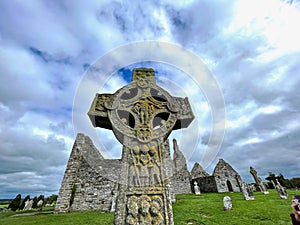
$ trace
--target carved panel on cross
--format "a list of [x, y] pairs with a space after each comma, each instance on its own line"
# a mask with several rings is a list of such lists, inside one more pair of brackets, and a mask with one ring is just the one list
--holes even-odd
[[137, 224], [150, 225], [154, 224], [161, 225], [165, 225], [164, 214], [163, 199], [163, 195], [130, 195], [128, 196], [127, 197], [127, 205], [126, 203], [127, 209], [126, 224], [129, 225], [139, 225]]
[[128, 156], [128, 164], [129, 162], [128, 171], [128, 186], [142, 187], [153, 186], [161, 186], [162, 184], [161, 169], [162, 161], [161, 151], [157, 142], [152, 140], [150, 143], [146, 143], [132, 142], [130, 148], [128, 148], [129, 153]]

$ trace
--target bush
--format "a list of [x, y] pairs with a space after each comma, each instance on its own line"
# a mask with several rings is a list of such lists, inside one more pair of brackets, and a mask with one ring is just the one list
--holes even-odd
[[10, 204], [9, 204], [8, 208], [12, 210], [13, 211], [14, 211], [18, 210], [21, 204], [21, 194], [18, 194], [15, 198], [15, 200], [14, 198]]

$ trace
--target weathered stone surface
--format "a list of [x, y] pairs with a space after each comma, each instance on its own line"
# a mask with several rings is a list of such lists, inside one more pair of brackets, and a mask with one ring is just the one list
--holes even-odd
[[223, 206], [225, 211], [231, 210], [232, 208], [232, 200], [229, 196], [225, 196], [223, 199]]
[[[61, 186], [55, 210], [56, 213], [62, 213], [72, 211], [77, 211], [98, 210], [115, 212], [116, 199], [118, 195], [117, 186], [118, 174], [120, 173], [121, 163], [120, 159], [104, 159], [89, 137], [83, 134], [78, 134], [74, 143], [69, 160]], [[176, 185], [181, 182], [179, 181], [172, 183], [173, 176], [174, 164], [169, 152], [166, 156], [166, 162], [167, 166], [166, 171], [166, 177], [168, 178], [171, 191], [171, 202], [176, 203], [175, 194], [183, 190], [176, 191]], [[184, 162], [178, 162], [179, 158], [177, 158], [177, 163], [182, 165], [186, 164], [184, 156], [181, 158]], [[164, 143], [166, 149], [170, 149], [168, 141]], [[72, 188], [76, 189], [72, 197]], [[183, 184], [188, 178], [188, 176], [184, 178]], [[71, 198], [73, 197], [72, 203], [70, 206]], [[192, 192], [190, 189], [188, 193]]]
[[179, 149], [176, 139], [173, 139], [173, 147], [174, 151], [173, 158], [173, 175], [171, 179], [172, 187], [172, 191], [176, 194], [180, 194], [191, 193], [190, 174], [188, 170], [186, 160], [183, 154]]
[[62, 213], [72, 211], [78, 211], [97, 210], [110, 211], [111, 209], [112, 201], [115, 197], [113, 193], [117, 187], [116, 184], [120, 170], [120, 160], [112, 159], [104, 159], [100, 153], [95, 147], [93, 143], [89, 137], [82, 134], [77, 134], [70, 156], [62, 183], [59, 193], [55, 209], [55, 213]]
[[223, 159], [219, 159], [219, 161], [216, 166], [214, 170], [213, 175], [215, 178], [217, 186], [218, 192], [242, 192], [241, 188], [242, 180], [239, 174], [226, 162]]
[[[220, 159], [215, 168], [212, 176], [207, 175], [207, 173], [202, 171], [202, 169], [198, 166], [194, 166], [194, 171], [201, 170], [200, 171], [200, 173], [197, 173], [201, 176], [197, 178], [194, 172], [194, 177], [191, 182], [192, 188], [192, 192], [196, 192], [194, 191], [193, 184], [195, 180], [198, 184], [201, 192], [240, 192], [242, 191], [241, 187], [242, 183], [242, 180], [239, 174], [226, 162], [222, 159]], [[199, 170], [196, 167], [200, 168]]]
[[200, 194], [200, 189], [196, 181], [194, 181], [194, 187], [195, 193], [196, 195], [200, 195], [201, 193]]
[[187, 127], [194, 118], [192, 111], [187, 98], [174, 98], [166, 91], [156, 85], [154, 70], [152, 69], [141, 68], [133, 70], [132, 78], [132, 82], [118, 90], [115, 94], [111, 95], [105, 94], [97, 94], [88, 113], [89, 116], [94, 126], [113, 130], [116, 137], [123, 145], [121, 171], [118, 182], [118, 194], [116, 206], [114, 223], [115, 225], [132, 224], [162, 224], [169, 225], [173, 224], [173, 219], [170, 190], [167, 168], [169, 151], [166, 141], [172, 130]]
[[202, 167], [198, 162], [196, 162], [193, 167], [191, 171], [191, 179], [193, 179], [201, 177], [206, 177], [210, 176]]
[[33, 200], [26, 199], [28, 200], [25, 202], [25, 205], [23, 209], [25, 211], [31, 210], [32, 209], [33, 201]]
[[265, 194], [269, 194], [269, 192], [268, 192], [266, 187], [263, 183], [261, 179], [257, 174], [257, 172], [254, 168], [250, 166], [250, 172], [252, 175], [254, 179], [256, 184], [257, 190], [264, 193]]
[[36, 206], [37, 211], [41, 211], [43, 207], [43, 200], [39, 200], [37, 203], [37, 208]]
[[247, 200], [254, 200], [254, 197], [252, 189], [246, 182], [243, 182], [242, 185], [242, 192], [244, 196], [244, 199]]
[[277, 191], [280, 197], [280, 198], [284, 199], [288, 199], [288, 195], [286, 191], [286, 188], [281, 185], [278, 180], [277, 178], [276, 181], [276, 185], [272, 179], [271, 181], [274, 187]]

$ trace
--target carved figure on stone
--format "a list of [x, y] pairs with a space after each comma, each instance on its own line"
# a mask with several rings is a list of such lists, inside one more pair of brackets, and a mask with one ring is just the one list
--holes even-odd
[[128, 214], [126, 218], [127, 225], [128, 224], [132, 225], [136, 225], [140, 224], [138, 222], [139, 217], [138, 219], [139, 208], [138, 203], [138, 198], [136, 196], [132, 196], [128, 199], [127, 204], [127, 208]]
[[200, 189], [196, 181], [194, 183], [194, 187], [195, 193], [196, 195], [200, 195], [201, 193], [200, 194]]
[[105, 110], [104, 106], [104, 102], [105, 104], [106, 100], [108, 97], [107, 95], [100, 95], [99, 94], [98, 99], [96, 103], [95, 109], [99, 111], [101, 111]]
[[130, 163], [129, 169], [129, 173], [128, 177], [129, 179], [129, 183], [128, 181], [129, 186], [139, 186], [141, 185], [140, 181], [139, 172], [141, 166], [140, 159], [140, 150], [138, 145], [135, 145], [130, 151], [131, 158], [129, 160], [129, 165]]
[[152, 220], [152, 224], [155, 225], [163, 225], [164, 223], [164, 219], [161, 213], [162, 204], [162, 200], [160, 196], [153, 196], [152, 198], [150, 212], [151, 210]]
[[152, 218], [150, 212], [150, 205], [151, 199], [150, 197], [146, 195], [142, 195], [140, 198], [140, 213], [139, 224], [147, 225], [151, 225], [152, 223]]
[[230, 197], [229, 196], [225, 196], [223, 199], [223, 202], [224, 210], [227, 211], [232, 209], [232, 201]]
[[150, 178], [150, 185], [161, 184], [160, 169], [159, 170], [160, 164], [160, 159], [159, 161], [158, 151], [156, 147], [157, 146], [151, 145], [149, 152], [150, 160], [149, 160]]
[[136, 133], [138, 140], [143, 141], [141, 142], [146, 142], [150, 140], [151, 136], [151, 131], [149, 127], [144, 125], [142, 125], [136, 128]]
[[141, 186], [148, 186], [149, 184], [149, 173], [148, 169], [149, 157], [148, 150], [149, 152], [149, 147], [147, 145], [143, 145], [141, 149], [141, 155], [140, 159], [141, 165], [140, 170], [140, 174], [139, 179], [140, 177]]

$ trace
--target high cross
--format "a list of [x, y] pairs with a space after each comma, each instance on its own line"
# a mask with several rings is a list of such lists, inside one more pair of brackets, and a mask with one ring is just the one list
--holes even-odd
[[167, 139], [172, 130], [188, 127], [194, 118], [188, 99], [189, 98], [172, 97], [167, 91], [156, 85], [155, 74], [153, 69], [147, 68], [137, 68], [133, 70], [131, 83], [121, 88], [113, 94], [96, 94], [94, 100], [88, 113], [94, 127], [99, 127], [109, 129], [113, 131], [116, 137], [123, 144], [122, 157], [122, 167], [119, 179], [118, 195], [114, 223], [115, 225], [132, 224], [158, 224], [173, 225], [173, 217], [169, 186], [169, 179], [171, 175], [167, 167], [167, 156], [170, 154], [169, 143]]

